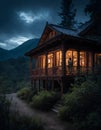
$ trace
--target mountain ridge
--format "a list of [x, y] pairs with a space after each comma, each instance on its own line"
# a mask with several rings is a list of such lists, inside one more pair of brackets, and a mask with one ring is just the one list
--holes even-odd
[[21, 57], [23, 57], [26, 52], [31, 50], [32, 49], [36, 47], [39, 41], [39, 39], [37, 38], [35, 39], [31, 39], [27, 41], [26, 41], [17, 47], [13, 49], [9, 50], [4, 49], [0, 47], [0, 61], [3, 61], [8, 60], [13, 58], [14, 59]]

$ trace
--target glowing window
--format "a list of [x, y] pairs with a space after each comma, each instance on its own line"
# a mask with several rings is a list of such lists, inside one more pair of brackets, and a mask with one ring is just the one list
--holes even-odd
[[95, 57], [95, 64], [97, 65], [101, 65], [101, 54], [96, 54]]
[[53, 66], [53, 54], [48, 54], [48, 68], [52, 68]]
[[68, 65], [68, 61], [70, 57], [73, 63], [73, 66], [77, 66], [77, 51], [68, 50], [66, 53], [66, 65]]
[[86, 52], [80, 52], [80, 66], [86, 66]]
[[61, 51], [57, 51], [56, 54], [56, 66], [62, 66], [62, 52]]

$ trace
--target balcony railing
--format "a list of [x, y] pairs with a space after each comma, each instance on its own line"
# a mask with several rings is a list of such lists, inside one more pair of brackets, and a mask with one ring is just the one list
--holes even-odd
[[[36, 76], [40, 77], [44, 76], [42, 77], [47, 76], [62, 76], [62, 67], [61, 66], [57, 67], [48, 68], [46, 72], [46, 69], [35, 69], [31, 71], [31, 76], [35, 76], [38, 77]], [[70, 75], [73, 74], [71, 75], [82, 74], [92, 74], [92, 67], [83, 67], [77, 68], [79, 67], [74, 66], [70, 69], [67, 65], [66, 67], [66, 75]]]

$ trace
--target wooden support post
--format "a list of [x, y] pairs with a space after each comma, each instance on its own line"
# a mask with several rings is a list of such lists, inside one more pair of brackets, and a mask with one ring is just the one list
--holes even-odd
[[66, 50], [64, 44], [62, 46], [62, 76], [65, 76], [66, 74]]
[[44, 85], [42, 85], [44, 90], [45, 90], [45, 80], [42, 80], [42, 84]]
[[48, 79], [46, 79], [45, 82], [45, 90], [47, 90], [48, 84]]
[[31, 79], [31, 88], [33, 91], [33, 79]]
[[89, 54], [90, 53], [86, 52], [86, 73], [88, 77], [88, 71], [89, 69], [88, 70], [89, 64], [88, 65], [89, 60]]
[[48, 54], [46, 52], [46, 56], [45, 65], [45, 75], [47, 76], [48, 64]]
[[30, 58], [30, 76], [32, 73], [32, 62], [33, 58], [31, 56]]
[[52, 79], [52, 91], [54, 91], [54, 79]]
[[80, 51], [77, 51], [77, 72], [79, 76], [80, 73]]
[[36, 88], [36, 80], [34, 80], [34, 90], [37, 91]]
[[94, 73], [95, 69], [94, 71], [95, 64], [94, 66], [95, 60], [95, 54], [96, 53], [92, 52], [92, 73]]
[[62, 80], [61, 85], [61, 97], [63, 95], [64, 89], [64, 84]]
[[38, 80], [39, 82], [39, 93], [40, 91], [40, 79]]
[[48, 73], [48, 54], [46, 52], [46, 56], [45, 67], [45, 74], [46, 78], [45, 83], [45, 90], [47, 90], [48, 81], [47, 77]]

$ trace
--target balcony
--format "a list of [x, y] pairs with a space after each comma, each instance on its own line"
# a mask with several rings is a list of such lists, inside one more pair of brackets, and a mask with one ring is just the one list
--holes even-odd
[[[48, 77], [46, 76], [51, 77], [61, 77], [62, 75], [62, 67], [60, 66], [58, 67], [48, 68], [47, 70], [45, 69], [35, 69], [31, 71], [31, 77]], [[66, 67], [66, 75], [73, 75], [82, 74], [80, 75], [85, 74], [92, 74], [92, 68], [90, 67], [86, 68], [88, 67], [80, 67], [79, 69], [76, 67], [72, 67], [71, 71], [68, 67], [67, 65]]]

